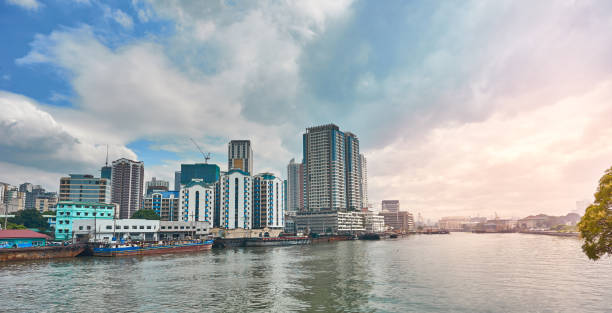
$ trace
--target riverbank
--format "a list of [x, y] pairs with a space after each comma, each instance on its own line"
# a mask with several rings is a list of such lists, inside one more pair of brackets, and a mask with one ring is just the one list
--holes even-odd
[[547, 231], [522, 231], [518, 233], [525, 234], [546, 235], [551, 236], [566, 237], [570, 237], [579, 238], [580, 233], [576, 232], [567, 232]]

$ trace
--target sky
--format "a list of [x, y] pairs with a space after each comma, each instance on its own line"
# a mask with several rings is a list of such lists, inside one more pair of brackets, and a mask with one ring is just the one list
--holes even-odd
[[227, 142], [232, 139], [250, 139], [253, 147], [255, 172], [272, 172], [286, 178], [286, 166], [291, 158], [301, 161], [302, 134], [307, 127], [332, 123], [359, 136], [361, 151], [368, 160], [368, 197], [377, 209], [382, 199], [399, 199], [402, 208], [429, 218], [460, 215], [521, 217], [539, 213], [561, 215], [576, 209], [576, 201], [591, 200], [603, 171], [612, 165], [612, 2], [608, 1], [335, 1], [190, 1], [0, 0], [0, 181], [17, 184], [27, 181], [57, 192], [60, 177], [74, 172], [98, 175], [109, 145], [110, 160], [125, 157], [144, 161], [146, 177], [170, 180], [181, 163], [202, 162], [202, 157], [189, 138], [193, 138], [223, 170], [227, 165]]

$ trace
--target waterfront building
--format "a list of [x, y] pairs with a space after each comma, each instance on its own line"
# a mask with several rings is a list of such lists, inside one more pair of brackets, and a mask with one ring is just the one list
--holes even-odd
[[180, 197], [180, 216], [179, 220], [184, 221], [205, 221], [213, 225], [214, 216], [215, 194], [216, 188], [215, 183], [208, 183], [201, 179], [194, 179], [187, 184], [181, 186]]
[[466, 228], [467, 228], [470, 222], [470, 217], [460, 216], [453, 216], [449, 217], [442, 217], [438, 222], [438, 227], [441, 229], [451, 231], [463, 231], [465, 227]]
[[361, 199], [361, 209], [365, 209], [369, 208], [368, 197], [367, 174], [367, 161], [364, 155], [360, 153], [359, 162], [359, 184]]
[[112, 162], [112, 202], [119, 204], [120, 210], [119, 217], [124, 219], [129, 218], [133, 215], [133, 213], [139, 210], [143, 200], [144, 172], [144, 163], [141, 161], [135, 161], [124, 158], [122, 158]]
[[47, 211], [54, 211], [56, 210], [56, 206], [58, 202], [58, 198], [57, 193], [53, 192], [47, 192], [43, 194], [38, 196], [35, 201], [35, 207], [40, 213]]
[[346, 188], [345, 186], [346, 194], [346, 209], [353, 211], [362, 209], [361, 185], [360, 160], [359, 145], [359, 141], [356, 135], [347, 131], [345, 134], [345, 176]]
[[286, 207], [287, 211], [297, 211], [303, 209], [304, 191], [304, 180], [303, 163], [295, 163], [295, 159], [291, 159], [287, 167], [287, 191], [286, 195], [287, 203]]
[[180, 176], [181, 186], [189, 183], [195, 179], [203, 181], [205, 183], [215, 183], [219, 181], [220, 175], [220, 170], [219, 166], [215, 164], [201, 163], [194, 164], [181, 164], [181, 171]]
[[261, 173], [253, 177], [253, 222], [252, 227], [256, 229], [268, 227], [271, 228], [283, 228], [285, 211], [284, 202], [283, 181], [279, 178], [270, 173]]
[[59, 197], [58, 201], [94, 202], [92, 203], [111, 203], [111, 192], [110, 181], [104, 178], [96, 178], [92, 175], [84, 174], [69, 174], [69, 177], [64, 177], [60, 178]]
[[0, 230], [0, 248], [17, 248], [38, 247], [42, 247], [46, 246], [47, 241], [52, 238], [48, 236], [31, 230]]
[[155, 191], [144, 197], [142, 209], [153, 210], [159, 215], [161, 220], [168, 221], [174, 221], [179, 220], [180, 214], [180, 202], [179, 191]]
[[296, 225], [295, 223], [297, 211], [287, 211], [284, 219], [285, 225], [283, 231], [283, 232], [292, 234], [297, 233]]
[[234, 169], [239, 169], [252, 175], [253, 171], [253, 152], [250, 140], [231, 140], [228, 145], [228, 171]]
[[174, 176], [174, 190], [176, 191], [180, 191], [181, 181], [181, 172], [179, 171], [175, 171]]
[[384, 217], [373, 212], [369, 211], [366, 211], [361, 213], [363, 217], [364, 221], [365, 232], [370, 233], [380, 233], [385, 231], [386, 229]]
[[111, 220], [115, 218], [117, 209], [115, 204], [84, 202], [61, 201], [57, 204], [56, 217], [55, 240], [67, 240], [72, 239], [73, 224], [75, 220], [87, 219], [102, 220], [106, 219]]
[[365, 232], [366, 230], [364, 222], [364, 218], [362, 212], [350, 211], [352, 212], [338, 212], [337, 227], [337, 232], [341, 234], [346, 233]]
[[400, 211], [400, 204], [399, 200], [382, 200], [381, 209], [383, 212], [387, 212], [394, 213]]
[[335, 210], [327, 210], [323, 211], [306, 211], [298, 212], [295, 217], [295, 224], [296, 232], [305, 233], [328, 234], [350, 234], [364, 232], [366, 231], [364, 222], [364, 218], [361, 212], [343, 212]]
[[307, 128], [306, 132], [303, 136], [303, 158], [305, 182], [305, 186], [304, 203], [308, 210], [317, 211], [329, 209], [338, 210], [346, 208], [346, 190], [345, 155], [345, 144], [344, 133], [339, 130], [339, 127], [333, 124], [325, 125]]
[[168, 221], [136, 219], [99, 220], [87, 219], [76, 220], [73, 225], [73, 231], [78, 241], [95, 238], [97, 242], [112, 242], [114, 237], [116, 241], [129, 240], [151, 241], [168, 240], [178, 240], [190, 238], [204, 238], [208, 235], [210, 228], [210, 224], [206, 222], [198, 222]]
[[222, 175], [220, 182], [220, 227], [227, 229], [243, 228], [244, 229], [251, 229], [253, 220], [252, 211], [253, 187], [252, 179], [248, 172], [238, 169], [233, 169]]
[[151, 181], [147, 181], [145, 186], [147, 187], [145, 188], [146, 192], [145, 195], [149, 195], [153, 193], [154, 192], [160, 192], [169, 191], [169, 182], [167, 181], [161, 180], [157, 180], [154, 176]]
[[408, 212], [404, 211], [396, 211], [394, 212], [384, 211], [379, 213], [379, 215], [383, 216], [385, 225], [391, 227], [395, 231], [403, 232], [407, 232], [414, 231], [414, 220], [412, 214]]

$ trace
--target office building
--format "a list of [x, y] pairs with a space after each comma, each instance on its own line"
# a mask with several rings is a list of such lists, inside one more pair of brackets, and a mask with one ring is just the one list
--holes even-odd
[[112, 203], [118, 204], [120, 209], [119, 218], [124, 219], [130, 218], [140, 207], [143, 201], [144, 173], [144, 163], [140, 161], [135, 161], [124, 158], [122, 158], [112, 162]]
[[151, 181], [147, 181], [145, 187], [146, 193], [144, 194], [148, 195], [152, 194], [154, 192], [160, 192], [169, 191], [169, 182], [167, 181], [161, 180], [157, 180], [154, 176]]
[[72, 239], [73, 229], [73, 224], [75, 220], [86, 219], [92, 219], [96, 222], [103, 219], [113, 220], [117, 212], [115, 204], [109, 204], [103, 203], [62, 201], [57, 204], [56, 216], [55, 239], [58, 240], [67, 240]]
[[194, 164], [181, 164], [180, 178], [181, 186], [190, 183], [193, 179], [200, 180], [205, 183], [215, 183], [219, 181], [220, 175], [220, 169], [218, 165], [214, 164], [200, 163]]
[[360, 154], [359, 170], [360, 184], [359, 184], [361, 199], [361, 208], [363, 209], [368, 208], [368, 199], [367, 172], [367, 161], [364, 155]]
[[252, 229], [252, 209], [253, 189], [251, 176], [246, 172], [239, 169], [233, 169], [221, 176], [220, 184], [220, 227], [227, 229], [233, 229], [237, 228]]
[[228, 171], [232, 169], [239, 169], [252, 175], [253, 171], [253, 151], [251, 145], [250, 140], [231, 140], [228, 145]]
[[174, 178], [174, 190], [176, 191], [180, 191], [181, 181], [181, 172], [179, 171], [175, 171]]
[[59, 201], [89, 202], [98, 203], [111, 203], [111, 192], [110, 181], [103, 178], [96, 178], [92, 175], [84, 174], [70, 174], [69, 177], [64, 177], [60, 178], [59, 197]]
[[285, 211], [284, 204], [283, 180], [270, 173], [261, 173], [253, 177], [253, 228], [257, 229], [266, 227], [273, 228], [283, 228]]
[[181, 186], [180, 197], [180, 221], [204, 221], [213, 226], [216, 185], [215, 183], [208, 183], [201, 179], [192, 179], [189, 183]]
[[36, 206], [35, 202], [38, 197], [44, 194], [47, 191], [39, 185], [34, 185], [30, 183], [24, 183], [19, 186], [19, 191], [24, 193], [25, 197], [25, 201], [24, 206], [25, 209], [34, 209]]
[[161, 220], [166, 221], [175, 221], [179, 220], [180, 216], [180, 202], [179, 191], [154, 191], [144, 197], [142, 209], [146, 209], [155, 211], [159, 215]]
[[400, 205], [399, 200], [382, 200], [381, 209], [384, 212], [389, 212], [394, 213], [399, 211], [400, 209]]
[[286, 204], [287, 211], [295, 211], [302, 210], [303, 208], [304, 189], [303, 178], [304, 175], [302, 163], [295, 163], [295, 159], [291, 159], [291, 160], [287, 167], [287, 206]]
[[109, 180], [110, 181], [112, 177], [112, 167], [107, 165], [106, 165], [101, 168], [101, 178], [104, 178]]

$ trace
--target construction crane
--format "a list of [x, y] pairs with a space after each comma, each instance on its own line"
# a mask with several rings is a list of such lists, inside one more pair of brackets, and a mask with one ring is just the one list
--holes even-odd
[[190, 138], [190, 139], [201, 153], [203, 156], [205, 160], [205, 163], [208, 164], [208, 160], [212, 157], [209, 156], [212, 154], [208, 153], [204, 153], [197, 143], [195, 141], [193, 138]]

